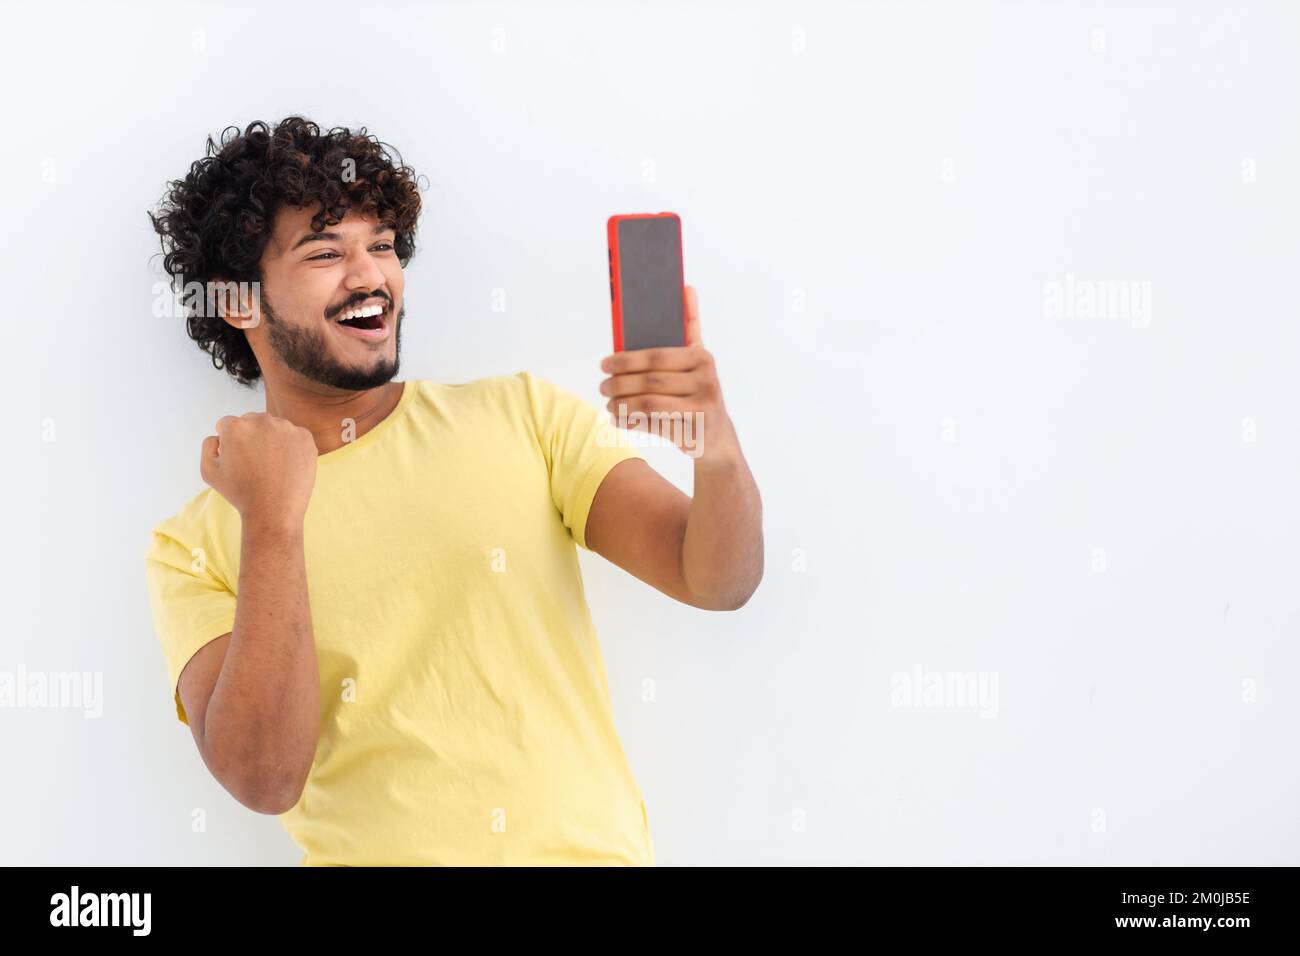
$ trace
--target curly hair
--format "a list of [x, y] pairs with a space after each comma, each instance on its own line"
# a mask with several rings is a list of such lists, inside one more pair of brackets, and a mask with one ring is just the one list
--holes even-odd
[[[233, 126], [224, 128], [217, 142], [209, 135], [204, 157], [193, 163], [184, 179], [171, 181], [157, 211], [147, 213], [162, 246], [165, 268], [177, 293], [190, 283], [261, 281], [260, 261], [272, 232], [275, 214], [281, 206], [319, 206], [311, 227], [317, 231], [341, 221], [352, 208], [395, 229], [394, 249], [403, 268], [413, 256], [421, 201], [414, 170], [403, 164], [399, 153], [361, 129], [355, 132], [341, 126], [323, 132], [313, 121], [291, 115], [272, 127], [261, 121], [252, 122], [242, 131]], [[261, 369], [242, 329], [234, 328], [219, 316], [190, 307], [185, 318], [188, 335], [239, 383], [251, 387], [261, 375]]]

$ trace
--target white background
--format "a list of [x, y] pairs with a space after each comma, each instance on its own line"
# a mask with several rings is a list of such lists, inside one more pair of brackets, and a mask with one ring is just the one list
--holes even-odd
[[[401, 377], [454, 382], [530, 369], [600, 405], [598, 360], [611, 349], [604, 226], [610, 213], [673, 210], [683, 217], [687, 280], [699, 289], [703, 333], [763, 497], [768, 567], [760, 590], [741, 612], [717, 615], [680, 606], [590, 553], [581, 556], [621, 734], [646, 801], [660, 865], [724, 863], [1053, 864], [1298, 864], [1300, 557], [1297, 259], [1300, 248], [1300, 7], [1279, 3], [292, 4], [5, 4], [2, 49], [5, 338], [2, 670], [103, 672], [105, 713], [0, 708], [0, 862], [34, 864], [296, 863], [301, 855], [274, 819], [242, 808], [209, 775], [174, 709], [147, 602], [142, 557], [149, 529], [200, 489], [198, 446], [218, 416], [263, 408], [151, 307], [162, 264], [145, 213], [222, 127], [301, 113], [325, 125], [366, 126], [428, 179], [418, 253], [408, 269]], [[1148, 283], [1150, 319], [1051, 315], [1045, 290], [1066, 280]], [[896, 673], [996, 677], [996, 708], [895, 706]], [[673, 448], [650, 448], [651, 464], [689, 492], [691, 461]]]

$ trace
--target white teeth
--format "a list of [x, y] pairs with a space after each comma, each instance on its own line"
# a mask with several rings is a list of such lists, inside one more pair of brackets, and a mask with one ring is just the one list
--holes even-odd
[[343, 321], [349, 319], [363, 317], [376, 316], [380, 314], [384, 311], [384, 307], [379, 305], [375, 305], [360, 309], [351, 310], [340, 315], [337, 321]]

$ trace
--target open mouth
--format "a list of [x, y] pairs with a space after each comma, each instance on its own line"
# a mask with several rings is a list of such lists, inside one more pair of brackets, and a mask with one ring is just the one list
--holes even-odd
[[377, 304], [345, 310], [334, 321], [340, 332], [351, 338], [358, 339], [371, 344], [377, 344], [388, 340], [390, 336], [390, 324], [388, 320], [391, 307], [391, 303], [386, 302], [381, 305]]
[[340, 318], [336, 320], [340, 325], [361, 330], [378, 330], [383, 328], [387, 312], [387, 306], [374, 306], [362, 309], [345, 311]]

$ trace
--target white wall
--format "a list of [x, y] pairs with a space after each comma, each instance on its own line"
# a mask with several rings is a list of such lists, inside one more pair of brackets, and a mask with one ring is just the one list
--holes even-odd
[[[715, 615], [679, 606], [593, 555], [582, 555], [620, 730], [646, 799], [660, 864], [749, 863], [1297, 864], [1300, 520], [1297, 265], [1300, 201], [1299, 10], [1277, 3], [313, 4], [311, 14], [267, 3], [7, 6], [2, 227], [6, 321], [3, 608], [0, 669], [102, 672], [104, 715], [0, 708], [0, 863], [296, 863], [300, 855], [276, 821], [241, 808], [208, 774], [172, 706], [147, 604], [141, 557], [149, 528], [199, 489], [198, 444], [218, 416], [262, 408], [150, 307], [161, 270], [145, 212], [220, 128], [300, 112], [328, 125], [368, 126], [429, 179], [419, 253], [410, 266], [401, 377], [459, 381], [528, 368], [599, 402], [597, 362], [610, 348], [604, 219], [614, 212], [674, 210], [683, 216], [687, 279], [699, 289], [704, 342], [717, 356], [727, 402], [763, 493], [768, 554], [765, 582], [742, 612]], [[1051, 296], [1072, 283], [1137, 283], [1151, 307], [1141, 315], [1055, 315]], [[914, 672], [984, 676], [984, 706], [898, 707], [899, 678]], [[690, 459], [659, 446], [650, 461], [689, 491]], [[207, 832], [191, 832], [193, 809], [207, 811]], [[507, 312], [491, 311], [493, 289], [506, 290]]]

